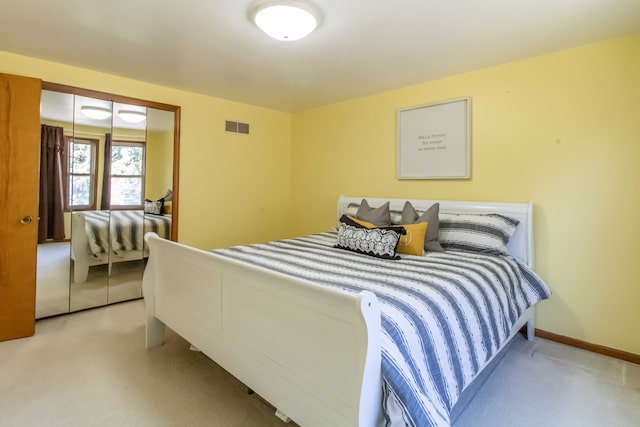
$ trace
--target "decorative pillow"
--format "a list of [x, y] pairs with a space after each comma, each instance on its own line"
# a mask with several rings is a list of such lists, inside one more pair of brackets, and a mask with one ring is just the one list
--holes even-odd
[[375, 224], [377, 226], [382, 227], [390, 225], [391, 222], [390, 217], [389, 206], [389, 202], [384, 203], [383, 205], [377, 208], [371, 208], [366, 200], [367, 199], [363, 199], [360, 205], [356, 214], [356, 218], [362, 220]]
[[375, 224], [362, 220], [358, 219], [353, 216], [349, 215], [347, 215], [347, 218], [367, 228], [375, 228], [376, 226]]
[[401, 236], [407, 232], [402, 227], [384, 227], [368, 228], [349, 218], [344, 214], [340, 219], [340, 223], [338, 229], [338, 238], [335, 247], [352, 251], [384, 259], [391, 259], [396, 260], [401, 258], [395, 254]]
[[439, 203], [435, 203], [420, 215], [417, 212], [409, 201], [406, 201], [403, 208], [402, 215], [402, 224], [410, 224], [423, 222], [427, 222], [428, 224], [424, 241], [424, 247], [425, 251], [440, 252], [444, 250], [438, 240], [439, 238]]
[[164, 215], [165, 214], [172, 214], [172, 201], [168, 201], [165, 199], [162, 211]]
[[497, 214], [440, 214], [439, 242], [446, 249], [455, 249], [494, 254], [508, 254], [506, 245], [514, 232], [519, 222], [518, 220]]
[[[402, 235], [396, 249], [396, 253], [403, 253], [413, 255], [422, 256], [424, 249], [425, 235], [427, 231], [428, 223], [426, 222], [422, 222], [414, 224], [393, 225], [386, 228], [398, 228], [396, 229], [404, 228], [406, 234]], [[369, 229], [375, 228], [374, 224], [348, 216], [348, 218]]]
[[145, 199], [144, 206], [144, 214], [163, 215], [164, 198], [161, 198], [161, 199], [154, 201], [147, 199]]
[[413, 255], [422, 256], [424, 252], [425, 240], [425, 236], [428, 231], [428, 222], [420, 222], [415, 224], [404, 224], [400, 226], [406, 230], [406, 234], [401, 237], [397, 248], [397, 252]]

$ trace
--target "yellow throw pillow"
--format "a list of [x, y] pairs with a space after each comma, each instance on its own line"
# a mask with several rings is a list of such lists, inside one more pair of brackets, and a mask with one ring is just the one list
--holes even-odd
[[406, 229], [406, 235], [401, 236], [396, 252], [420, 256], [422, 256], [424, 252], [424, 247], [425, 237], [428, 225], [428, 222], [420, 222], [420, 223], [400, 225]]
[[349, 215], [348, 218], [357, 223], [365, 227], [370, 229], [378, 227], [374, 224], [363, 220], [361, 220]]
[[[397, 247], [396, 252], [420, 256], [422, 256], [424, 252], [424, 247], [425, 237], [428, 226], [428, 222], [420, 222], [413, 224], [407, 224], [397, 225], [397, 227], [402, 227], [406, 229], [406, 234], [401, 236]], [[370, 229], [376, 227], [374, 224], [361, 220], [351, 216], [347, 217], [361, 225]]]

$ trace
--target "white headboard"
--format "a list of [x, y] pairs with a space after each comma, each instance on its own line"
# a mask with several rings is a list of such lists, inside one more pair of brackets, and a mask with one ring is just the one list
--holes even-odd
[[338, 219], [347, 212], [349, 204], [360, 204], [363, 198], [365, 198], [370, 206], [377, 207], [388, 201], [390, 202], [390, 210], [401, 212], [406, 200], [410, 201], [414, 208], [419, 212], [423, 212], [436, 202], [440, 204], [440, 212], [447, 213], [494, 213], [520, 220], [513, 235], [508, 242], [507, 248], [512, 256], [522, 261], [532, 268], [534, 264], [532, 222], [532, 203], [473, 202], [465, 201], [430, 200], [408, 199], [391, 199], [362, 197], [350, 197], [342, 195], [338, 201]]

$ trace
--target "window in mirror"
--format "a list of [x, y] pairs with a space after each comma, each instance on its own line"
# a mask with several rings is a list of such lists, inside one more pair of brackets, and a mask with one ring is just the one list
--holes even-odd
[[117, 141], [114, 140], [112, 144], [111, 167], [111, 206], [118, 208], [141, 208], [143, 204], [144, 174], [145, 154], [145, 142]]
[[64, 181], [65, 185], [64, 191], [65, 195], [66, 210], [95, 210], [96, 206], [96, 193], [97, 183], [96, 179], [97, 163], [97, 150], [99, 141], [97, 139], [77, 138], [65, 136], [65, 147], [67, 154], [64, 158], [66, 163], [64, 170], [67, 176]]

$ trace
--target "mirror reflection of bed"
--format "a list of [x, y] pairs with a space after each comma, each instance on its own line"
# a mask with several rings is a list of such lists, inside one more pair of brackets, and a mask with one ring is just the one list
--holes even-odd
[[36, 305], [36, 319], [142, 297], [141, 282], [148, 251], [144, 246], [143, 235], [145, 231], [154, 231], [171, 239], [175, 113], [171, 111], [96, 98], [46, 88], [42, 91], [41, 106], [42, 142], [40, 198], [44, 201], [40, 208]]
[[[72, 261], [71, 294], [77, 296], [72, 299], [71, 311], [92, 306], [93, 302], [102, 300], [97, 296], [102, 287], [101, 279], [105, 276], [109, 278], [107, 299], [108, 303], [128, 300], [141, 297], [141, 276], [148, 253], [143, 240], [144, 233], [152, 231], [168, 239], [171, 235], [172, 214], [164, 205], [164, 199], [171, 197], [166, 194], [161, 202], [151, 201], [144, 203], [152, 206], [147, 210], [122, 210], [73, 212], [72, 219], [71, 257]], [[155, 203], [158, 203], [158, 210], [152, 214]]]

